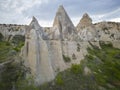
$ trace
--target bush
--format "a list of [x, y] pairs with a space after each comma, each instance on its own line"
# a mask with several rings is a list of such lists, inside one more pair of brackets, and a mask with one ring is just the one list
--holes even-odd
[[61, 75], [59, 73], [56, 78], [56, 84], [61, 86], [62, 84], [63, 86], [64, 82]]
[[99, 43], [101, 47], [102, 48], [111, 47], [109, 48], [113, 47], [112, 43], [111, 42], [107, 42], [105, 43], [104, 41], [100, 41]]
[[63, 55], [63, 60], [66, 62], [70, 62], [71, 61], [70, 57]]
[[21, 43], [24, 43], [25, 41], [25, 36], [19, 35], [15, 35], [11, 41], [13, 44], [18, 45]]
[[81, 74], [82, 72], [82, 67], [78, 64], [72, 64], [71, 68], [71, 72], [75, 74]]

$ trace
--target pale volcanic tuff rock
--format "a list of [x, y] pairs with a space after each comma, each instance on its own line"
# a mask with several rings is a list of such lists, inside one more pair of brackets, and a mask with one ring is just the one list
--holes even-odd
[[77, 31], [79, 36], [82, 41], [98, 41], [97, 33], [95, 28], [93, 24], [92, 25], [92, 20], [87, 13], [85, 13], [82, 18], [78, 24], [76, 28], [77, 28]]
[[43, 29], [39, 24], [36, 18], [33, 16], [32, 20], [29, 26], [31, 28], [37, 30], [35, 31], [39, 31], [40, 36], [41, 34], [42, 39], [47, 39], [47, 38], [46, 34]]
[[76, 30], [72, 22], [66, 12], [62, 5], [60, 6], [59, 7], [55, 17], [53, 25], [53, 30], [54, 34], [53, 32], [53, 37], [51, 38], [55, 39], [66, 40], [71, 40], [75, 39]]
[[23, 54], [25, 54], [25, 62], [26, 66], [30, 67], [32, 75], [34, 76], [35, 82], [38, 86], [39, 85], [46, 82], [53, 80], [55, 76], [54, 73], [54, 72], [52, 68], [52, 64], [51, 64], [48, 52], [48, 48], [46, 43], [47, 42], [43, 40], [44, 36], [42, 29], [43, 28], [39, 25], [37, 20], [33, 17], [33, 19], [29, 26], [29, 30], [30, 29], [28, 33], [27, 31], [24, 49]]
[[79, 31], [79, 30], [92, 25], [92, 20], [87, 13], [85, 13], [80, 21], [77, 26], [77, 30]]
[[20, 35], [24, 36], [26, 32], [27, 25], [23, 25], [9, 24], [0, 24], [0, 32], [4, 37], [5, 40], [11, 39], [16, 35]]
[[120, 23], [110, 22], [99, 22], [101, 23], [97, 23], [94, 25], [96, 29], [98, 34], [99, 34], [99, 40], [104, 41], [120, 41]]

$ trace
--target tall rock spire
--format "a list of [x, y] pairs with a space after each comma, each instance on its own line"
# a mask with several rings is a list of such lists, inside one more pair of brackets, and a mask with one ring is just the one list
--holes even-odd
[[61, 5], [60, 5], [56, 14], [53, 25], [53, 29], [55, 30], [55, 33], [57, 29], [57, 32], [60, 32], [59, 39], [64, 39], [62, 40], [68, 39], [66, 40], [71, 40], [72, 37], [70, 36], [74, 34], [72, 33], [75, 33], [75, 28], [73, 24], [65, 10], [63, 6]]
[[80, 21], [77, 26], [77, 29], [83, 29], [84, 28], [92, 25], [92, 20], [87, 13], [85, 13]]
[[52, 68], [51, 62], [50, 61], [48, 49], [46, 41], [44, 39], [44, 35], [42, 27], [40, 26], [36, 18], [34, 16], [29, 26], [29, 28], [25, 42], [24, 51], [25, 49], [24, 53], [25, 52], [26, 65], [30, 65], [29, 66], [31, 70], [31, 72], [34, 77], [36, 85], [39, 85], [52, 80], [55, 78], [54, 72]]
[[29, 26], [33, 29], [38, 30], [40, 30], [42, 28], [39, 24], [36, 18], [33, 16], [32, 20]]
[[81, 40], [86, 41], [91, 41], [89, 40], [94, 41], [96, 37], [96, 33], [97, 33], [95, 28], [93, 24], [92, 25], [92, 20], [87, 13], [85, 13], [77, 26], [77, 30], [81, 39]]
[[41, 39], [47, 39], [47, 35], [46, 37], [44, 31], [43, 33], [43, 28], [39, 25], [38, 20], [33, 16], [32, 20], [29, 26], [31, 30], [32, 29], [33, 29], [37, 31], [38, 33], [39, 31], [39, 35], [43, 38]]

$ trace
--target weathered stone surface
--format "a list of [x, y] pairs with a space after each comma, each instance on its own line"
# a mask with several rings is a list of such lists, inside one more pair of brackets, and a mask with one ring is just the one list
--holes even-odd
[[88, 27], [92, 25], [92, 20], [87, 13], [85, 13], [80, 21], [77, 26], [77, 27], [78, 32], [80, 29], [85, 29], [83, 28]]
[[119, 41], [120, 39], [120, 23], [110, 22], [102, 22], [94, 24], [92, 24], [92, 20], [89, 16], [88, 14], [84, 14], [82, 18], [76, 28], [77, 28], [78, 34], [81, 40], [84, 41]]
[[66, 12], [64, 8], [62, 7], [64, 6], [59, 6], [58, 10], [55, 17], [53, 25], [53, 33], [54, 31], [53, 35], [53, 39], [68, 40], [73, 40], [75, 38], [75, 34], [76, 30], [72, 22]]
[[99, 23], [98, 23], [94, 25], [97, 31], [99, 38], [99, 40], [104, 41], [112, 41], [110, 42], [115, 41], [120, 41], [120, 23], [110, 22], [101, 22]]
[[42, 39], [47, 39], [47, 35], [46, 37], [45, 32], [43, 32], [43, 29], [39, 24], [36, 18], [33, 16], [32, 20], [29, 26], [31, 30], [32, 29], [36, 29], [34, 30], [39, 31], [39, 33]]
[[16, 35], [25, 35], [26, 30], [27, 26], [26, 25], [22, 25], [8, 24], [0, 24], [0, 33], [3, 35], [5, 40], [6, 40], [10, 39]]
[[42, 35], [43, 37], [43, 33], [42, 29], [35, 18], [34, 17], [29, 27], [31, 28], [26, 37], [27, 37], [25, 42], [26, 56], [26, 64], [31, 68], [31, 72], [35, 78], [35, 83], [38, 85], [46, 82], [49, 81], [53, 80], [55, 76], [53, 71], [51, 63], [49, 58], [47, 44], [46, 45], [46, 41], [43, 40]]
[[60, 71], [62, 71], [66, 69], [66, 67], [65, 63], [63, 59], [62, 52], [63, 54], [62, 48], [62, 44], [60, 40], [50, 40], [52, 41], [47, 41], [47, 43], [49, 54], [50, 61], [51, 61], [54, 72], [56, 74]]
[[92, 20], [87, 13], [85, 13], [82, 18], [78, 24], [76, 28], [77, 28], [78, 34], [81, 40], [84, 41], [98, 41], [97, 33], [95, 27], [92, 23]]

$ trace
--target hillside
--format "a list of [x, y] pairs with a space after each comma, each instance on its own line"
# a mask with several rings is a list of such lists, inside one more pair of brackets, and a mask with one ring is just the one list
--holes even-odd
[[80, 64], [74, 64], [68, 69], [64, 71], [59, 73], [56, 77], [56, 78], [53, 82], [47, 83], [46, 83], [40, 87], [40, 90], [119, 90], [120, 88], [120, 67], [120, 49], [119, 49], [112, 47], [112, 44], [105, 44], [104, 42], [100, 42], [101, 49], [96, 46], [93, 45], [92, 48], [89, 48], [87, 49], [88, 51], [89, 52], [81, 62]]
[[86, 12], [82, 17], [77, 25], [75, 27], [63, 6], [59, 6], [54, 19], [52, 27], [43, 27], [39, 25], [39, 21], [33, 16], [32, 20], [29, 25], [4, 24], [0, 24], [0, 89], [7, 90], [40, 90], [80, 90], [119, 90], [120, 88], [120, 58], [120, 23], [112, 22], [99, 22], [95, 24], [92, 23], [92, 19]]

